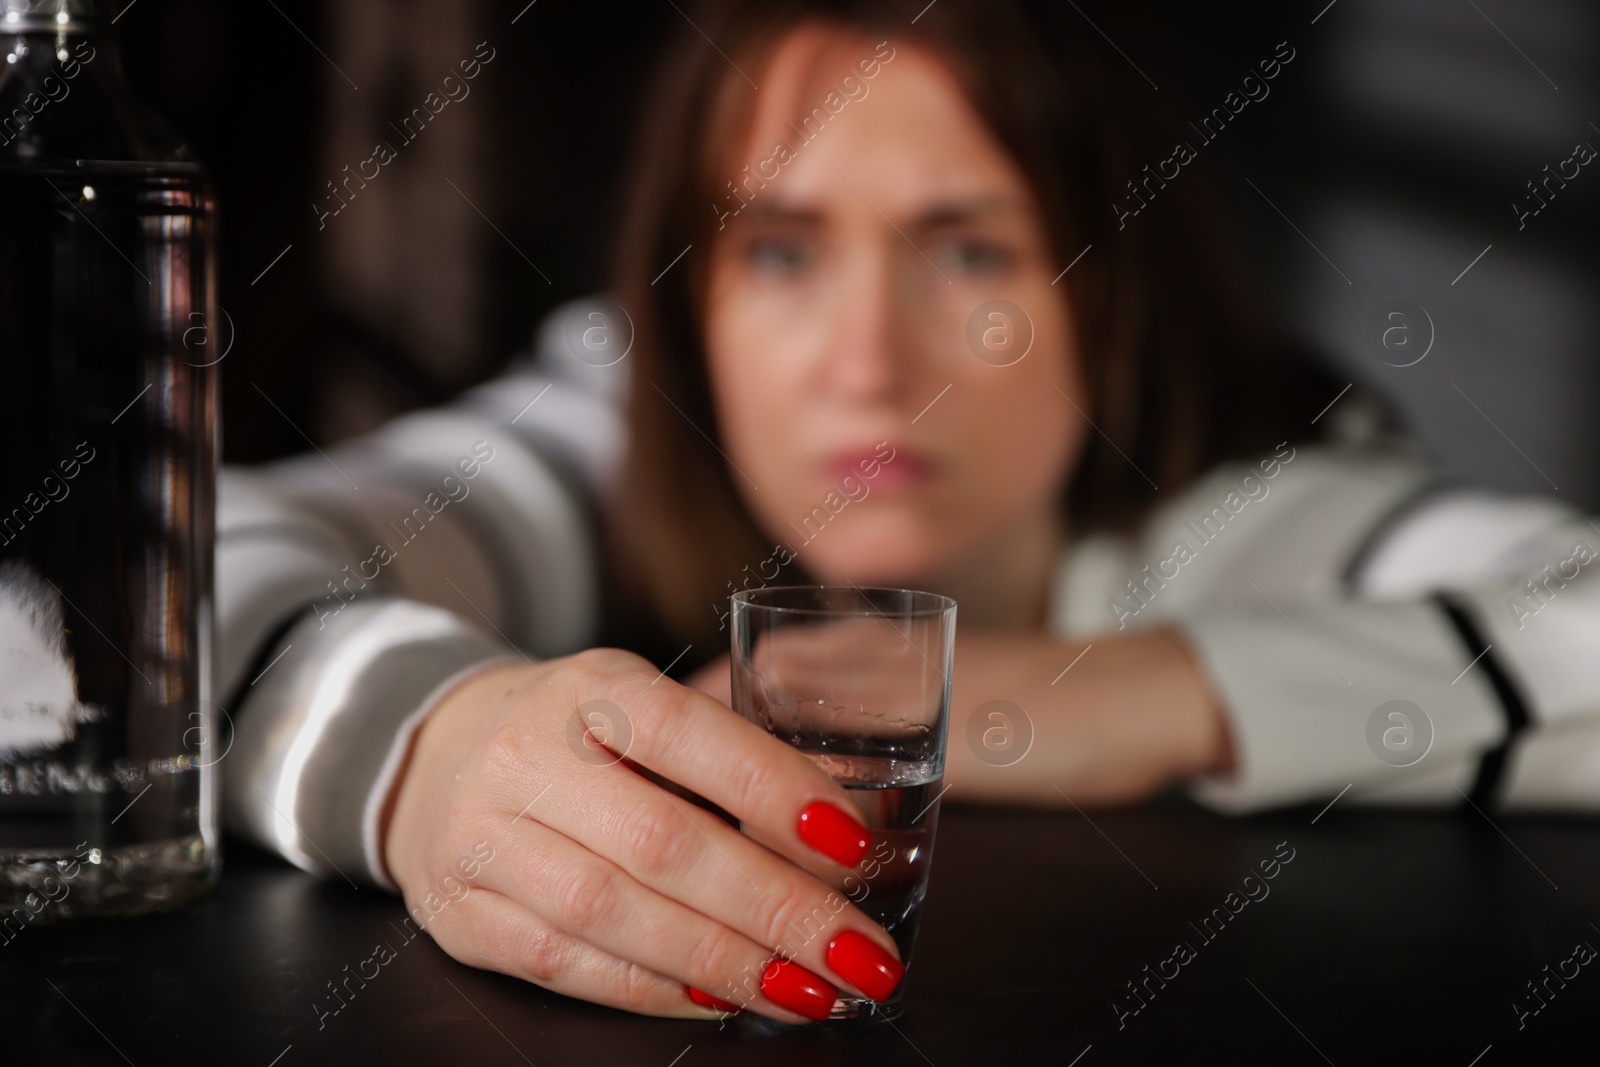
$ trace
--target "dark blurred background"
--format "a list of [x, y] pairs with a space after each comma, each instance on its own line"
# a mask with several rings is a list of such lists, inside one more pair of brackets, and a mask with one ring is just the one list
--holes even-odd
[[[635, 109], [658, 49], [686, 19], [668, 0], [228, 0], [138, 0], [121, 17], [130, 81], [191, 139], [213, 171], [223, 204], [222, 301], [236, 332], [223, 372], [227, 460], [251, 463], [305, 449], [298, 427], [320, 443], [354, 435], [406, 410], [440, 402], [497, 372], [556, 303], [603, 287]], [[1600, 165], [1582, 167], [1520, 226], [1514, 203], [1536, 206], [1526, 184], [1557, 170], [1581, 142], [1600, 147], [1600, 6], [1580, 0], [1335, 0], [1120, 4], [1079, 0], [1083, 31], [1123, 59], [1124, 92], [1152, 95], [1171, 110], [1174, 141], [1221, 100], [1284, 41], [1296, 58], [1190, 165], [1208, 171], [1269, 307], [1346, 381], [1389, 397], [1445, 467], [1478, 482], [1561, 493], [1600, 507], [1599, 439], [1596, 283]], [[463, 100], [451, 103], [337, 215], [319, 220], [314, 204], [337, 205], [327, 187], [395, 135], [391, 130], [484, 41], [494, 51]], [[1370, 342], [1370, 324], [1393, 300], [1411, 301], [1406, 334], [1424, 358], [1413, 365]]]

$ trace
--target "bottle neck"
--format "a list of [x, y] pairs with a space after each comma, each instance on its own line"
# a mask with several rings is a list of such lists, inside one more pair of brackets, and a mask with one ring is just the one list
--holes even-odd
[[[182, 138], [133, 96], [122, 74], [120, 35], [95, 0], [0, 0], [0, 168], [51, 164], [62, 161], [92, 160], [122, 163], [185, 163], [193, 161]], [[52, 16], [47, 19], [36, 18], [42, 8]]]
[[103, 33], [110, 29], [117, 15], [110, 11], [110, 3], [105, 0], [0, 0], [0, 34], [45, 33], [68, 35]]
[[112, 9], [117, 0], [0, 0], [0, 47], [7, 65], [27, 71], [41, 72], [53, 66], [75, 70], [77, 66], [93, 63], [100, 77], [120, 77], [121, 59], [114, 22], [120, 15]]
[[103, 24], [80, 25], [79, 29], [12, 30], [0, 19], [0, 56], [5, 64], [0, 69], [0, 80], [9, 73], [27, 83], [34, 84], [54, 74], [57, 81], [42, 88], [65, 95], [82, 72], [90, 72], [85, 82], [109, 86], [121, 81], [122, 61], [119, 34]]

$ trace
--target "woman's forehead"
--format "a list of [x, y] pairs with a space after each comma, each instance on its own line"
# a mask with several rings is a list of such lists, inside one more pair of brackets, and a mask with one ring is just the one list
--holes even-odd
[[[1026, 183], [969, 101], [953, 70], [934, 50], [913, 41], [876, 39], [853, 28], [814, 22], [794, 29], [777, 40], [755, 68], [743, 71], [757, 82], [754, 88], [730, 71], [734, 92], [746, 92], [745, 118], [724, 144], [716, 183], [733, 182], [746, 196], [759, 188], [759, 197], [798, 208], [874, 186], [869, 201], [885, 196], [901, 204], [1019, 197]], [[758, 186], [743, 185], [752, 173], [760, 179]]]

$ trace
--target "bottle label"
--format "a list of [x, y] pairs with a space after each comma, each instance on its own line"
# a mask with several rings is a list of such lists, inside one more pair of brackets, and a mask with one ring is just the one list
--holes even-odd
[[0, 762], [47, 751], [73, 739], [78, 724], [97, 719], [96, 709], [78, 702], [75, 671], [67, 651], [60, 594], [49, 581], [21, 561], [0, 562]]

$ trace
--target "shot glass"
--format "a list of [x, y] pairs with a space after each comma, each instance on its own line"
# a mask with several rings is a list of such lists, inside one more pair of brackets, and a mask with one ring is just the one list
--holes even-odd
[[[740, 714], [802, 751], [848, 791], [858, 804], [873, 835], [873, 848], [835, 888], [891, 933], [908, 968], [929, 877], [944, 772], [956, 601], [937, 594], [890, 588], [795, 586], [738, 591], [731, 599], [733, 706]], [[845, 994], [833, 1005], [830, 1020], [897, 1018], [902, 1007], [899, 987], [885, 1002]], [[808, 926], [805, 935], [832, 939], [830, 930]]]

